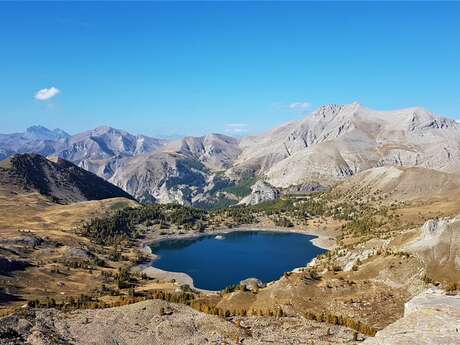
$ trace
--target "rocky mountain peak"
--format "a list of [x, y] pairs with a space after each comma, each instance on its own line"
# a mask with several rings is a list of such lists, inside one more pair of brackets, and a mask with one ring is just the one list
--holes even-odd
[[101, 126], [99, 126], [92, 130], [90, 131], [95, 135], [109, 135], [124, 136], [128, 136], [131, 135], [127, 132], [123, 130], [117, 129], [109, 126], [103, 125]]
[[326, 105], [320, 106], [314, 113], [313, 111], [312, 117], [315, 118], [330, 119], [336, 116], [344, 107], [343, 105], [333, 104], [328, 104]]
[[372, 111], [357, 102], [352, 102], [354, 103], [341, 105], [335, 104], [330, 104], [319, 107], [316, 111], [302, 121], [302, 125], [310, 127], [342, 126], [346, 123], [350, 123], [361, 117], [368, 117]]
[[27, 128], [25, 134], [24, 132], [24, 137], [25, 137], [32, 140], [53, 140], [64, 139], [70, 137], [70, 135], [64, 131], [58, 128], [51, 130], [43, 126], [39, 125], [35, 125]]

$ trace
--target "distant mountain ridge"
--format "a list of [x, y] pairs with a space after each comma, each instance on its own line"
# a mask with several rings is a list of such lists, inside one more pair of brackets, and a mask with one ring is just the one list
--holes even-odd
[[53, 130], [50, 130], [42, 126], [31, 126], [22, 133], [0, 134], [0, 160], [4, 159], [17, 153], [28, 153], [30, 152], [48, 155], [54, 152], [54, 146], [57, 141], [70, 137], [70, 135], [64, 131], [57, 128]]
[[221, 134], [211, 134], [201, 137], [186, 137], [181, 140], [169, 143], [163, 149], [146, 156], [137, 156], [127, 161], [125, 165], [119, 168], [110, 181], [126, 190], [134, 196], [143, 201], [150, 200], [161, 202], [174, 202], [190, 204], [205, 200], [210, 196], [208, 192], [212, 189], [217, 171], [224, 171], [230, 167], [239, 154], [238, 140]]
[[71, 136], [58, 130], [51, 131], [38, 127], [31, 127], [29, 137], [23, 134], [0, 135], [0, 157], [6, 157], [18, 152], [35, 152], [44, 155], [55, 155], [71, 161], [81, 167], [98, 175], [120, 187], [140, 200], [151, 202], [177, 202], [183, 204], [201, 205], [217, 203], [232, 204], [236, 203], [251, 192], [250, 186], [260, 179], [275, 189], [286, 189], [292, 187], [303, 190], [303, 185], [330, 186], [368, 169], [390, 166], [424, 168], [451, 174], [460, 171], [460, 124], [454, 120], [436, 115], [422, 108], [411, 108], [389, 111], [380, 111], [367, 108], [358, 103], [341, 105], [331, 104], [322, 106], [304, 119], [290, 122], [263, 134], [239, 139], [220, 134], [211, 134], [200, 137], [185, 137], [179, 140], [168, 141], [130, 133], [105, 126]]
[[58, 128], [51, 130], [43, 126], [38, 125], [36, 126], [32, 126], [26, 129], [24, 136], [30, 139], [35, 140], [56, 140], [69, 138], [70, 136], [68, 133]]
[[142, 135], [133, 135], [125, 131], [106, 126], [101, 126], [94, 129], [73, 135], [68, 134], [60, 129], [50, 130], [42, 126], [32, 126], [27, 129], [25, 133], [0, 134], [0, 160], [17, 153], [35, 153], [47, 156], [58, 156], [70, 161], [87, 170], [107, 179], [111, 177], [122, 159], [141, 154], [148, 154], [165, 145], [167, 141]]

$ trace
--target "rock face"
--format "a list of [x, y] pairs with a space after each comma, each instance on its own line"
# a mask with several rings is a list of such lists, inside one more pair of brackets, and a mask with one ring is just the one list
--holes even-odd
[[234, 138], [220, 134], [213, 134], [215, 133], [200, 137], [186, 137], [181, 140], [170, 143], [165, 147], [164, 151], [179, 154], [191, 159], [195, 159], [211, 170], [223, 170], [230, 167], [241, 152], [238, 140]]
[[54, 201], [62, 203], [66, 203], [89, 200], [96, 200], [117, 197], [133, 198], [128, 193], [97, 176], [71, 163], [60, 158], [56, 158], [52, 160], [36, 154], [19, 154], [0, 162], [0, 185], [5, 188], [16, 189], [20, 189], [28, 191], [35, 191], [50, 198]]
[[110, 180], [113, 183], [128, 191], [137, 198], [143, 201], [156, 201], [164, 203], [175, 202], [182, 204], [190, 204], [196, 199], [200, 198], [212, 185], [214, 172], [230, 166], [239, 153], [237, 140], [227, 136], [216, 134], [212, 134], [204, 137], [187, 137], [179, 141], [170, 143], [163, 149], [150, 155], [140, 155], [129, 160], [126, 164], [122, 164]]
[[442, 219], [433, 219], [429, 220], [422, 226], [420, 237], [416, 240], [408, 245], [406, 249], [418, 255], [426, 266], [427, 275], [431, 278], [438, 281], [445, 281], [460, 284], [460, 220], [458, 216], [456, 218], [450, 219], [446, 218]]
[[31, 265], [26, 261], [16, 260], [5, 257], [4, 258], [1, 254], [0, 256], [0, 274], [3, 275], [7, 275], [12, 271], [18, 270], [22, 270]]
[[421, 108], [413, 108], [391, 111], [377, 111], [366, 108], [357, 103], [346, 105], [329, 105], [323, 106], [302, 121], [292, 122], [271, 131], [261, 136], [245, 138], [241, 141], [242, 152], [235, 164], [233, 171], [253, 171], [265, 175], [271, 184], [278, 187], [285, 187], [310, 181], [325, 182], [337, 181], [367, 169], [382, 166], [416, 166], [448, 172], [456, 172], [460, 166], [460, 125], [453, 120], [437, 116]]
[[254, 205], [262, 202], [274, 200], [279, 197], [279, 190], [275, 188], [268, 183], [261, 180], [258, 180], [251, 188], [251, 194], [242, 199], [239, 204], [246, 205]]
[[203, 190], [208, 177], [208, 172], [204, 165], [181, 154], [159, 152], [146, 156], [139, 156], [135, 157], [117, 171], [110, 180], [113, 183], [130, 192], [134, 196], [142, 201], [156, 201], [165, 203], [172, 202], [184, 204], [191, 199], [192, 195], [196, 194]]
[[298, 185], [293, 185], [285, 189], [284, 192], [288, 194], [300, 194], [300, 195], [316, 193], [317, 192], [324, 192], [330, 189], [316, 182], [308, 182], [310, 183], [306, 183]]
[[367, 345], [409, 345], [416, 344], [421, 345], [444, 344], [460, 344], [460, 296], [448, 296], [437, 290], [428, 290], [405, 304], [404, 317], [382, 330], [378, 332], [374, 338], [369, 338], [363, 342]]

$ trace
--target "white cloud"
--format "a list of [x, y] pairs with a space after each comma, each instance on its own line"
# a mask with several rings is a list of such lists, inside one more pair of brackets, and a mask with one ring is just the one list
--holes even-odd
[[55, 96], [60, 93], [60, 90], [53, 86], [54, 87], [46, 88], [42, 89], [35, 93], [35, 99], [42, 101], [47, 100]]
[[229, 123], [231, 124], [227, 124], [226, 126], [232, 128], [243, 128], [248, 127], [248, 124], [242, 123]]
[[226, 132], [236, 134], [242, 134], [248, 132], [249, 129], [248, 128], [249, 125], [244, 123], [229, 123], [231, 124], [226, 124]]
[[311, 107], [311, 103], [307, 102], [293, 102], [288, 105], [288, 108], [292, 110], [299, 110], [303, 111]]

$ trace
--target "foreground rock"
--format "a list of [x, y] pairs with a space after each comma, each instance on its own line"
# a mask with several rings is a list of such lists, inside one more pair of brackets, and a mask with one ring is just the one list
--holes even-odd
[[0, 320], [0, 345], [25, 344], [35, 345], [50, 344], [68, 345], [72, 344], [99, 345], [148, 345], [220, 344], [308, 344], [312, 341], [316, 344], [354, 344], [353, 338], [354, 332], [342, 327], [328, 325], [294, 317], [272, 318], [247, 317], [230, 320], [197, 312], [187, 306], [172, 304], [157, 299], [120, 307], [97, 310], [83, 310], [67, 313], [59, 312], [52, 309], [24, 311], [22, 315], [13, 315]]
[[428, 290], [406, 303], [405, 308], [404, 317], [377, 333], [376, 337], [367, 339], [363, 344], [370, 345], [409, 345], [460, 344], [460, 296], [448, 296], [437, 290]]

